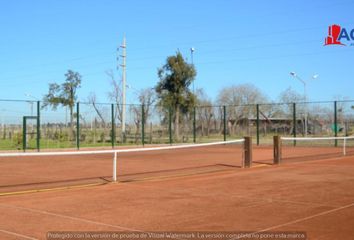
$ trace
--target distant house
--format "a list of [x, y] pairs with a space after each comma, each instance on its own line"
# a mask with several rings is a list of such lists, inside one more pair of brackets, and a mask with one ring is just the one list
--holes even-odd
[[[292, 118], [280, 118], [274, 117], [269, 118], [261, 117], [259, 119], [259, 128], [261, 133], [265, 135], [266, 134], [272, 133], [288, 135], [293, 134], [293, 129], [294, 127]], [[231, 134], [246, 134], [244, 133], [250, 134], [256, 131], [257, 122], [257, 118], [241, 118], [237, 120], [233, 119], [228, 119], [228, 129]], [[322, 122], [318, 120], [312, 120], [308, 119], [308, 134], [315, 134], [318, 132], [328, 131], [328, 126]], [[300, 134], [304, 132], [304, 119], [297, 118], [296, 132]]]

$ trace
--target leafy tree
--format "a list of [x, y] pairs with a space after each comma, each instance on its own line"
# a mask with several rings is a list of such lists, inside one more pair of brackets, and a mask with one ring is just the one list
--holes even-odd
[[167, 58], [166, 62], [158, 71], [158, 75], [159, 81], [156, 87], [155, 87], [158, 99], [159, 99], [159, 104], [166, 110], [171, 107], [174, 111], [174, 122], [175, 138], [179, 141], [179, 124], [181, 120], [180, 111], [185, 114], [191, 111], [195, 103], [196, 99], [194, 94], [190, 91], [189, 87], [193, 81], [196, 75], [196, 71], [193, 65], [187, 63], [180, 52], [177, 52], [176, 55], [170, 56]]
[[76, 96], [77, 89], [81, 87], [81, 75], [77, 72], [71, 71], [73, 70], [69, 70], [65, 75], [65, 82], [60, 85], [56, 83], [49, 83], [49, 92], [43, 98], [43, 108], [50, 106], [55, 111], [59, 105], [66, 106], [64, 107], [69, 107], [70, 113], [70, 119], [71, 127], [73, 127], [74, 114], [73, 110], [77, 99], [77, 94]]

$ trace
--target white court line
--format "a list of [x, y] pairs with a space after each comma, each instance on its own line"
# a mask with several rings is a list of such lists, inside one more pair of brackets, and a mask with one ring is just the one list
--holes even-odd
[[62, 218], [78, 221], [102, 226], [115, 228], [121, 230], [130, 231], [134, 231], [136, 232], [147, 233], [143, 231], [131, 228], [129, 228], [121, 226], [109, 224], [104, 223], [86, 219], [82, 218], [76, 217], [60, 214], [50, 212], [42, 210], [35, 209], [23, 207], [16, 206], [4, 204], [0, 204], [0, 207], [12, 209], [21, 210], [34, 213], [47, 215]]
[[[351, 204], [340, 207], [330, 210], [326, 211], [316, 214], [306, 217], [295, 220], [285, 223], [277, 225], [267, 228], [251, 233], [252, 234], [256, 234], [272, 230], [282, 227], [305, 221], [308, 220], [321, 216], [325, 215], [338, 211], [348, 208], [349, 208], [354, 206], [354, 203], [351, 203]], [[237, 237], [235, 238], [229, 240], [238, 239], [240, 239]]]
[[13, 232], [1, 229], [0, 228], [0, 232], [3, 233], [14, 236], [19, 237], [24, 239], [35, 240], [39, 240], [39, 239], [28, 236]]
[[[38, 213], [61, 218], [64, 218], [76, 221], [102, 226], [114, 228], [121, 230], [133, 232], [137, 232], [144, 233], [148, 234], [149, 232], [141, 230], [130, 228], [124, 227], [122, 226], [105, 223], [95, 221], [86, 219], [84, 218], [74, 217], [62, 214], [54, 213], [46, 211], [30, 208], [16, 206], [4, 204], [0, 204], [0, 207], [7, 208], [12, 208], [18, 210], [22, 210], [30, 212]], [[33, 240], [37, 240], [39, 239], [31, 238], [26, 238], [29, 239]], [[178, 239], [183, 240], [180, 238], [175, 238], [173, 239]]]
[[[77, 217], [67, 216], [69, 215], [58, 214], [42, 210], [35, 209], [22, 207], [4, 204], [0, 204], [0, 207], [7, 208], [12, 208], [18, 210], [22, 210], [46, 215], [53, 216], [61, 218], [64, 218], [77, 221], [93, 224], [101, 226], [116, 228], [117, 229], [127, 231], [145, 233], [150, 233], [147, 231], [139, 230], [137, 229], [129, 228], [117, 225], [108, 224], [91, 220], [86, 219]], [[34, 238], [29, 238], [28, 237], [25, 239], [35, 240], [39, 240]], [[176, 238], [174, 239], [178, 239], [182, 240], [181, 238]], [[23, 237], [27, 237], [25, 236], [23, 235]]]
[[348, 208], [353, 207], [354, 205], [354, 203], [351, 203], [351, 204], [340, 207], [333, 209], [320, 213], [316, 214], [306, 217], [302, 218], [292, 221], [282, 224], [273, 226], [259, 231], [257, 232], [263, 232], [271, 230], [285, 226], [290, 225], [296, 223], [302, 222], [317, 217], [325, 215], [338, 211]]

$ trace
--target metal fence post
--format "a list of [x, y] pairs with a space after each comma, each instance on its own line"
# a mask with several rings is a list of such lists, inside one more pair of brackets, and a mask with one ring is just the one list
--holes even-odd
[[76, 119], [77, 117], [76, 126], [76, 142], [77, 148], [79, 151], [80, 145], [80, 119], [79, 121], [80, 117], [79, 104], [79, 102], [77, 102], [77, 110]]
[[259, 129], [259, 104], [257, 104], [256, 107], [256, 119], [257, 117], [256, 122], [256, 128], [257, 140], [257, 144], [258, 146], [260, 142]]
[[226, 141], [226, 106], [223, 106], [223, 124], [224, 132], [223, 130], [224, 136], [224, 141]]
[[37, 150], [39, 153], [40, 149], [40, 135], [41, 137], [40, 130], [40, 101], [37, 101], [37, 140], [36, 138], [37, 142]]
[[169, 132], [169, 142], [172, 146], [172, 109], [170, 105], [169, 110], [169, 116], [168, 123], [169, 125], [168, 124]]
[[[296, 138], [297, 120], [296, 119], [296, 103], [293, 103], [293, 137]], [[293, 145], [296, 146], [296, 140], [294, 140]]]
[[[334, 133], [335, 137], [339, 136], [338, 135], [337, 118], [337, 101], [334, 101]], [[339, 146], [338, 145], [338, 143], [337, 139], [335, 139], [335, 147]]]
[[112, 148], [114, 148], [116, 139], [115, 126], [114, 108], [114, 104], [111, 104], [111, 125], [112, 123], [111, 130], [111, 136]]
[[144, 104], [142, 104], [141, 112], [142, 110], [141, 114], [142, 118], [141, 116], [142, 126], [142, 137], [141, 135], [142, 144], [144, 147], [145, 132], [145, 113]]
[[196, 108], [194, 105], [193, 118], [193, 142], [196, 143]]
[[23, 130], [22, 135], [23, 133], [22, 140], [23, 150], [25, 153], [26, 149], [26, 139], [27, 141], [26, 136], [26, 131], [27, 133], [26, 127], [27, 123], [26, 125], [26, 118], [27, 117], [23, 116]]

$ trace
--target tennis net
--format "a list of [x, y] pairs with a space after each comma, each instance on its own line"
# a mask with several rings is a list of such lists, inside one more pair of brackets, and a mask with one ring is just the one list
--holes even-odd
[[284, 162], [307, 161], [312, 160], [319, 160], [354, 155], [354, 136], [349, 136], [345, 137], [282, 137], [280, 139], [281, 143], [279, 144], [280, 148], [280, 153], [281, 161]]
[[246, 167], [250, 165], [245, 162], [245, 155], [249, 154], [250, 150], [245, 153], [245, 147], [246, 143], [245, 138], [231, 141], [196, 144], [151, 147], [88, 151], [48, 152], [14, 153], [0, 153], [0, 172], [2, 172], [0, 179], [0, 195], [8, 192], [25, 191], [30, 191], [38, 189], [48, 189], [64, 187], [70, 187], [102, 184], [110, 182], [121, 181], [123, 182], [168, 177], [189, 175], [228, 170], [238, 168]]

